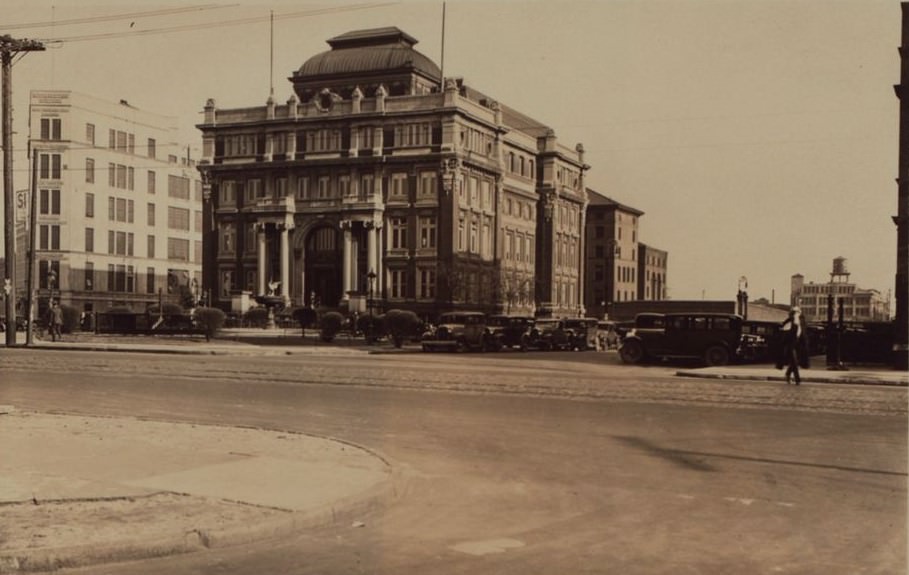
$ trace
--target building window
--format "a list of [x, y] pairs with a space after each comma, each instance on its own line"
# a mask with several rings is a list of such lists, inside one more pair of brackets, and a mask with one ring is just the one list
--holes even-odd
[[57, 118], [41, 118], [40, 124], [41, 136], [41, 140], [61, 140], [61, 119]]
[[39, 212], [43, 215], [59, 215], [61, 210], [60, 201], [60, 189], [41, 189], [39, 192]]
[[436, 216], [422, 216], [419, 218], [420, 238], [420, 248], [431, 249], [436, 247]]
[[330, 176], [321, 176], [318, 181], [318, 199], [327, 199], [331, 197], [330, 182]]
[[61, 154], [39, 154], [39, 177], [42, 179], [61, 179]]
[[156, 158], [156, 140], [152, 138], [148, 138], [147, 143], [147, 152], [149, 158]]
[[94, 253], [94, 228], [85, 228], [85, 253]]
[[85, 262], [84, 273], [84, 291], [93, 291], [94, 281], [94, 266], [93, 262]]
[[420, 279], [418, 289], [419, 289], [418, 298], [427, 299], [431, 299], [435, 298], [436, 290], [436, 274], [435, 270], [423, 268], [419, 269], [419, 277]]
[[156, 194], [156, 173], [150, 169], [147, 173], [147, 190], [149, 194]]
[[406, 270], [389, 270], [390, 288], [389, 298], [394, 299], [402, 299], [405, 297], [406, 281]]
[[421, 172], [419, 179], [418, 196], [423, 199], [436, 198], [437, 180], [437, 174], [434, 172]]
[[257, 233], [256, 224], [249, 222], [245, 224], [244, 233], [244, 251], [249, 254], [255, 253], [257, 248]]
[[340, 197], [344, 198], [350, 196], [350, 176], [346, 175], [341, 175], [338, 179], [338, 192]]
[[95, 168], [94, 159], [90, 158], [86, 158], [85, 163], [85, 183], [95, 183]]
[[225, 254], [233, 254], [235, 250], [236, 238], [236, 229], [234, 224], [230, 223], [223, 223], [220, 227], [220, 237], [219, 252]]
[[91, 146], [95, 146], [95, 126], [91, 123], [86, 123], [86, 142]]
[[236, 203], [236, 193], [237, 185], [235, 181], [226, 180], [221, 183], [219, 190], [219, 206], [234, 206]]
[[361, 201], [372, 197], [374, 192], [374, 174], [365, 174], [361, 176], [360, 183], [360, 187], [358, 197]]
[[93, 193], [86, 193], [85, 210], [85, 216], [89, 218], [94, 218], [94, 200], [95, 198]]
[[190, 200], [190, 182], [189, 178], [170, 174], [168, 177], [168, 197], [187, 200]]
[[[52, 287], [55, 289], [61, 289], [60, 262], [56, 260], [39, 260], [39, 289], [48, 289]], [[50, 276], [52, 273], [55, 279], [51, 287]]]
[[155, 268], [149, 267], [146, 272], [146, 293], [152, 294], [155, 293], [156, 284], [155, 275]]
[[154, 259], [156, 251], [155, 248], [155, 235], [147, 235], [147, 259]]
[[147, 226], [155, 226], [155, 220], [156, 222], [155, 213], [155, 203], [147, 203]]
[[52, 225], [42, 224], [39, 228], [39, 249], [44, 250], [53, 250], [55, 251], [60, 249], [60, 225]]
[[168, 260], [189, 261], [189, 250], [190, 248], [188, 239], [173, 238], [169, 237], [168, 240]]
[[248, 204], [255, 204], [257, 200], [264, 197], [264, 188], [260, 179], [251, 179], [246, 181], [245, 200]]
[[462, 212], [459, 218], [458, 225], [458, 251], [464, 251], [465, 249], [466, 240], [465, 236], [466, 232], [465, 227], [465, 217]]
[[391, 177], [389, 195], [389, 200], [406, 201], [408, 198], [407, 181], [408, 177], [406, 173], [393, 173]]
[[177, 230], [190, 231], [190, 210], [185, 208], [181, 208], [170, 206], [168, 208], [168, 229]]
[[403, 217], [394, 217], [390, 219], [391, 249], [403, 249], [407, 248], [407, 219]]
[[431, 128], [430, 123], [414, 123], [396, 126], [394, 133], [394, 142], [396, 147], [404, 147], [427, 146], [431, 145]]
[[297, 187], [296, 194], [299, 199], [309, 199], [309, 178], [306, 176], [301, 176], [297, 178]]
[[194, 232], [203, 232], [203, 212], [200, 210], [194, 210]]
[[472, 219], [470, 225], [470, 253], [477, 253], [479, 246], [479, 229], [478, 224], [476, 220]]

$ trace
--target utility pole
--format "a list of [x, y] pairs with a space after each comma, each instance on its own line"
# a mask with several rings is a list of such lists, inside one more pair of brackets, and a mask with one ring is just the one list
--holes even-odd
[[8, 35], [1, 35], [0, 40], [0, 62], [2, 62], [2, 127], [3, 175], [5, 242], [6, 338], [7, 347], [15, 346], [17, 324], [16, 305], [17, 301], [15, 272], [16, 262], [15, 203], [13, 185], [12, 107], [11, 71], [13, 58], [26, 52], [44, 50], [43, 44], [33, 40], [15, 39]]

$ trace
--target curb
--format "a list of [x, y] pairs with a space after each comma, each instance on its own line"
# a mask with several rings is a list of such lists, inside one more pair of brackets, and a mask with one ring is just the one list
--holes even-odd
[[[889, 380], [885, 378], [875, 378], [864, 374], [853, 377], [846, 375], [831, 377], [818, 376], [802, 377], [801, 383], [813, 383], [859, 385], [869, 385], [899, 387], [909, 387], [909, 382]], [[785, 377], [776, 375], [738, 374], [728, 372], [724, 373], [699, 373], [695, 371], [679, 371], [674, 374], [680, 377], [691, 377], [695, 378], [752, 381], [762, 381], [785, 382]]]
[[[151, 559], [246, 544], [285, 537], [304, 529], [330, 526], [382, 509], [395, 499], [401, 491], [397, 486], [405, 479], [393, 469], [390, 478], [360, 494], [348, 497], [315, 509], [297, 512], [288, 511], [288, 516], [270, 520], [251, 526], [233, 526], [217, 529], [196, 529], [177, 535], [149, 540], [132, 539], [106, 544], [27, 550], [7, 555], [0, 553], [0, 575], [54, 571], [67, 568], [81, 568], [110, 563]], [[351, 527], [362, 527], [366, 524], [358, 521]]]

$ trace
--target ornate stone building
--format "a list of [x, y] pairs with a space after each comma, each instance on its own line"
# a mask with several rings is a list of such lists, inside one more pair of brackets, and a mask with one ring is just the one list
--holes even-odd
[[411, 309], [427, 317], [452, 308], [568, 315], [584, 313], [582, 303], [586, 167], [582, 147], [561, 146], [553, 130], [473, 89], [458, 78], [443, 78], [437, 65], [415, 49], [416, 39], [394, 27], [350, 32], [328, 40], [330, 49], [309, 58], [289, 77], [294, 93], [281, 105], [270, 97], [264, 106], [224, 110], [210, 100], [204, 108], [202, 173], [206, 183], [205, 285], [213, 288], [214, 303], [228, 310], [246, 297], [274, 293], [290, 305], [321, 305], [363, 311], [369, 301], [383, 309]]

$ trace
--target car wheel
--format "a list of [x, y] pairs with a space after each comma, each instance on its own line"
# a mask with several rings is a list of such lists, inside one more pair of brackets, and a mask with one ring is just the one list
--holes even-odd
[[704, 362], [709, 366], [721, 366], [726, 365], [729, 361], [729, 354], [727, 349], [718, 345], [709, 347], [705, 352], [704, 357]]
[[623, 362], [630, 364], [636, 364], [641, 362], [644, 357], [644, 350], [642, 344], [638, 341], [632, 340], [624, 343], [620, 350], [620, 355]]
[[528, 349], [528, 345], [527, 338], [522, 338], [520, 342], [519, 349], [522, 352], [526, 352]]

